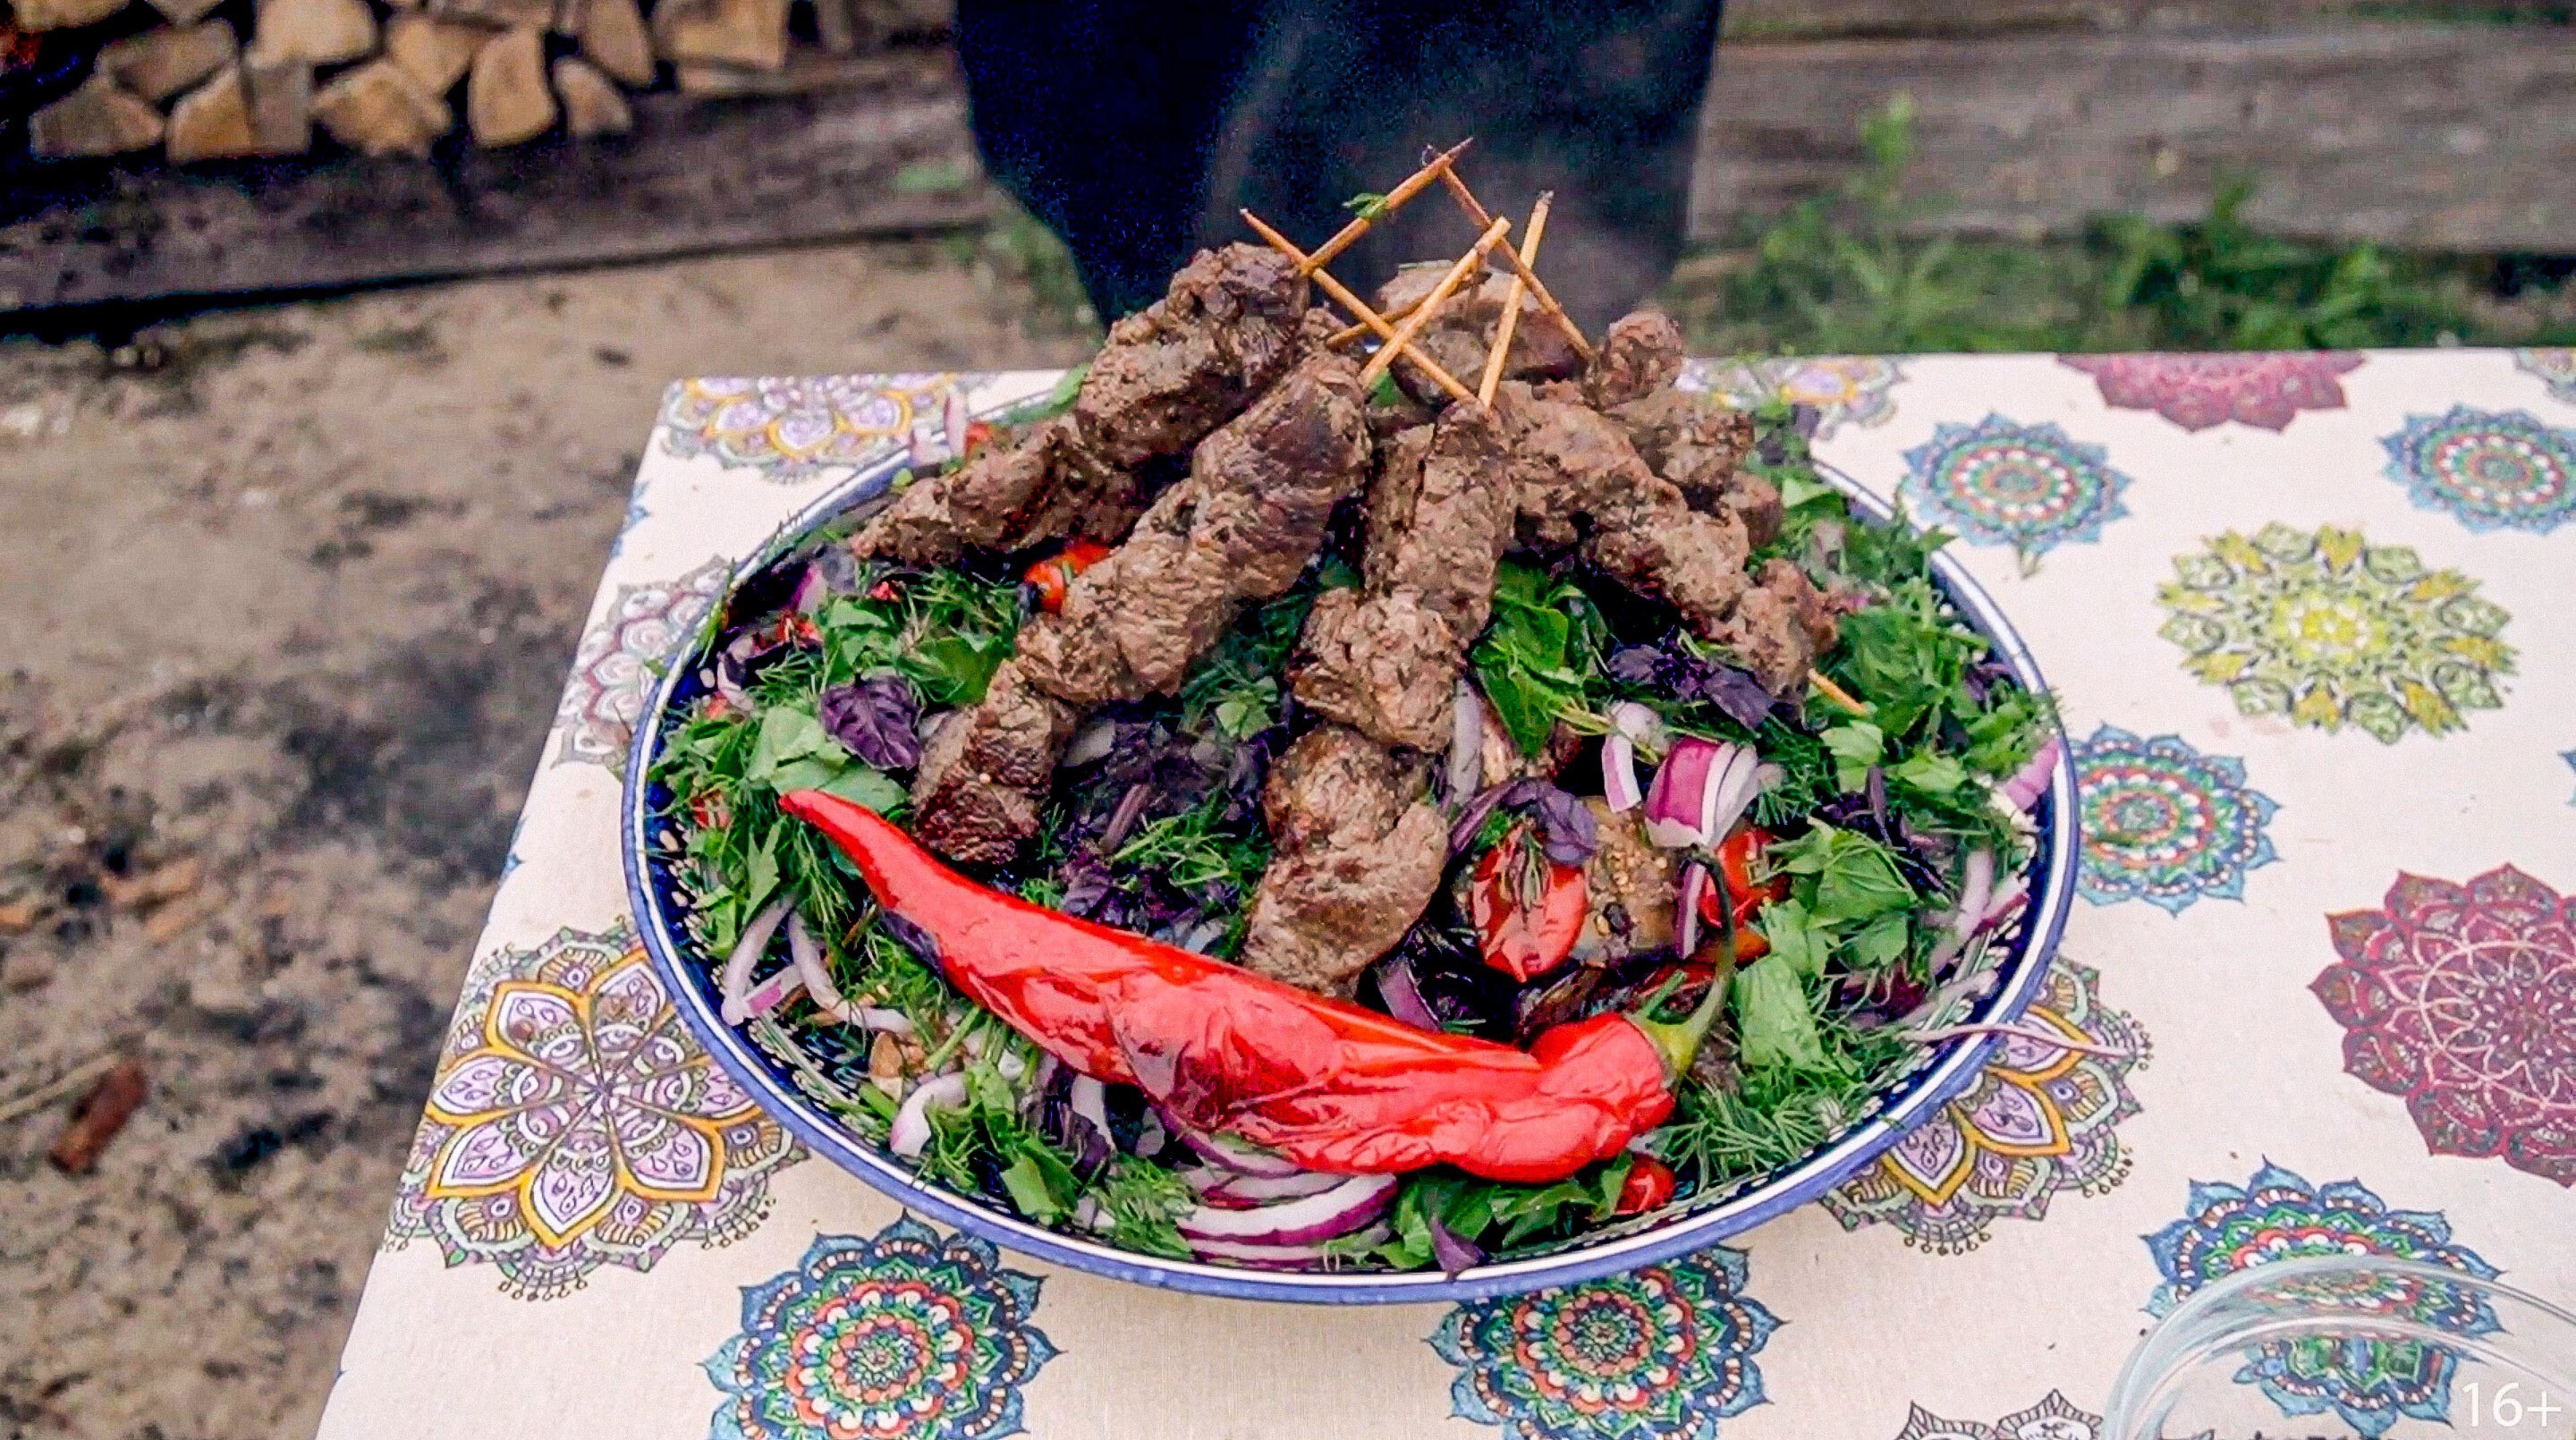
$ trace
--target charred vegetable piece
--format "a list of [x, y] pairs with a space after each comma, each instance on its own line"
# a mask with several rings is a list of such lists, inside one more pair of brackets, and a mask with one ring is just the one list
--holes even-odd
[[962, 993], [1069, 1066], [1105, 1081], [1135, 1085], [1183, 1126], [1251, 1141], [1308, 1170], [1390, 1174], [1445, 1163], [1490, 1180], [1553, 1182], [1612, 1155], [1671, 1115], [1677, 1083], [1715, 1019], [1725, 987], [1682, 1022], [1608, 1014], [1546, 1031], [1527, 1052], [1468, 1037], [1430, 1033], [1357, 1005], [1310, 994], [1206, 957], [1040, 908], [961, 878], [875, 812], [819, 791], [784, 796], [785, 812], [815, 825], [853, 864], [882, 907], [935, 956], [940, 970]]
[[1068, 590], [1074, 578], [1111, 553], [1113, 547], [1086, 540], [1074, 540], [1059, 553], [1030, 565], [1023, 578], [1033, 598], [1035, 609], [1049, 614], [1060, 613]]
[[1517, 827], [1478, 861], [1471, 876], [1469, 911], [1486, 964], [1523, 983], [1554, 971], [1570, 956], [1581, 933], [1588, 908], [1588, 893], [1582, 866], [1556, 863], [1535, 843], [1527, 825]]

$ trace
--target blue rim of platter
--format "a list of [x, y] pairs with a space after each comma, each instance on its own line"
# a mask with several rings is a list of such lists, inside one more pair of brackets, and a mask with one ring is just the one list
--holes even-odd
[[[719, 1018], [720, 993], [682, 923], [687, 907], [650, 835], [669, 794], [649, 781], [670, 714], [702, 690], [698, 644], [714, 630], [702, 624], [669, 654], [638, 722], [623, 783], [620, 842], [626, 887], [642, 945], [685, 1023], [728, 1074], [805, 1144], [899, 1203], [973, 1235], [1076, 1270], [1152, 1287], [1234, 1299], [1330, 1304], [1459, 1302], [1520, 1293], [1636, 1269], [1708, 1247], [1816, 1200], [1872, 1162], [1974, 1083], [1998, 1037], [1979, 1035], [1939, 1042], [1877, 1099], [1876, 1109], [1795, 1163], [1719, 1186], [1660, 1211], [1461, 1272], [1265, 1271], [1149, 1256], [1046, 1228], [972, 1197], [923, 1183], [897, 1159], [840, 1125], [828, 1110], [797, 1088], [784, 1065]], [[1982, 1024], [2017, 1020], [2041, 990], [2071, 906], [2078, 853], [2073, 755], [2061, 737], [2061, 756], [2035, 820], [2037, 845], [2028, 876], [2031, 898], [2010, 936], [1985, 946], [1996, 981], [1957, 1018]], [[731, 574], [713, 612], [720, 616], [741, 586], [791, 552], [816, 527], [886, 496], [909, 458], [899, 451], [843, 480], [794, 516]], [[2047, 689], [2036, 662], [1991, 597], [1945, 549], [1931, 558], [1936, 581], [1966, 621], [1991, 641], [2019, 684], [2036, 692]], [[1818, 471], [1864, 513], [1884, 521], [1890, 508], [1847, 476], [1818, 461]]]

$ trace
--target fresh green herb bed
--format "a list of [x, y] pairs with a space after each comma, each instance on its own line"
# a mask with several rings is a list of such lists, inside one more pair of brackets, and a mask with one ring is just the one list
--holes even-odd
[[[1688, 1195], [1793, 1163], [1858, 1119], [1920, 1052], [1908, 1022], [1964, 957], [1952, 923], [1973, 852], [1985, 851], [2000, 882], [2029, 864], [2029, 827], [1997, 787], [2028, 768], [2055, 727], [2046, 697], [2021, 690], [1934, 588], [1926, 562], [1943, 535], [1859, 519], [1815, 473], [1791, 414], [1759, 414], [1762, 467], [1788, 505], [1784, 534], [1757, 559], [1786, 555], [1855, 604], [1819, 670], [1869, 710], [1863, 717], [1816, 693], [1748, 723], [1723, 658], [1681, 635], [1671, 615], [1579, 567], [1505, 563], [1490, 627], [1471, 652], [1471, 672], [1496, 718], [1526, 754], [1587, 736], [1556, 780], [1575, 793], [1601, 793], [1600, 743], [1620, 702], [1642, 703], [1672, 735], [1750, 746], [1775, 770], [1749, 818], [1773, 836], [1753, 879], [1786, 883], [1751, 923], [1770, 951], [1734, 970], [1727, 1018], [1680, 1086], [1675, 1115], [1646, 1142]], [[1175, 1168], [1191, 1162], [1132, 1093], [1109, 1093], [1113, 1154], [1086, 1153], [1060, 1124], [1062, 1075], [1028, 1042], [972, 1007], [888, 932], [848, 863], [776, 805], [782, 792], [822, 787], [903, 820], [909, 769], [887, 760], [879, 736], [920, 716], [974, 702], [1011, 646], [1023, 603], [1017, 562], [924, 573], [846, 561], [839, 529], [816, 537], [714, 620], [702, 654], [745, 650], [731, 698], [710, 691], [675, 719], [652, 775], [671, 795], [661, 832], [691, 905], [689, 924], [713, 977], [754, 916], [783, 896], [804, 916], [844, 997], [903, 1015], [912, 1035], [856, 1041], [800, 993], [751, 1024], [773, 1046], [836, 1057], [835, 1081], [809, 1087], [858, 1132], [882, 1143], [909, 1088], [962, 1066], [963, 1103], [933, 1111], [919, 1171], [943, 1187], [1141, 1252], [1189, 1258], [1178, 1222], [1197, 1201]], [[1356, 583], [1354, 526], [1287, 596], [1252, 609], [1170, 698], [1092, 716], [1094, 744], [1061, 769], [1040, 842], [989, 882], [1035, 901], [1230, 957], [1241, 942], [1246, 904], [1270, 856], [1258, 808], [1262, 775], [1299, 726], [1286, 673], [1307, 608], [1320, 588]], [[1400, 949], [1442, 1025], [1499, 1039], [1613, 1008], [1677, 1016], [1712, 982], [1711, 967], [1640, 955], [1580, 977], [1574, 964], [1521, 986], [1484, 963], [1464, 904], [1445, 892]], [[1568, 1238], [1611, 1220], [1636, 1159], [1626, 1155], [1549, 1186], [1506, 1185], [1441, 1170], [1407, 1176], [1381, 1234], [1335, 1243], [1336, 1264], [1416, 1269], [1434, 1264], [1435, 1227], [1489, 1252]], [[796, 618], [787, 589], [817, 555], [828, 592]], [[1517, 823], [1499, 809], [1452, 867], [1461, 873]], [[755, 975], [786, 969], [786, 941], [773, 939]], [[2006, 923], [1967, 942], [1964, 959], [2012, 929]]]

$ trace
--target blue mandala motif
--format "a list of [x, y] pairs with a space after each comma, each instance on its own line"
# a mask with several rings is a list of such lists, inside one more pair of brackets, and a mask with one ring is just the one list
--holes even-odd
[[1031, 1321], [1041, 1280], [1002, 1267], [992, 1244], [960, 1233], [944, 1239], [928, 1225], [905, 1216], [872, 1239], [849, 1236], [818, 1236], [796, 1268], [743, 1291], [742, 1331], [704, 1364], [711, 1379], [727, 1397], [713, 1416], [711, 1440], [986, 1440], [1022, 1432], [1022, 1387], [1057, 1351]]
[[2248, 787], [2241, 759], [2204, 754], [2173, 734], [2146, 739], [2106, 724], [2076, 746], [2083, 853], [2077, 892], [2095, 905], [2139, 898], [2175, 914], [2203, 897], [2242, 899], [2246, 871], [2279, 859], [2265, 828], [2279, 807], [2269, 797]]
[[1749, 1268], [1744, 1253], [1720, 1246], [1677, 1261], [1583, 1284], [1458, 1306], [1429, 1339], [1443, 1359], [1462, 1369], [1452, 1386], [1453, 1411], [1461, 1419], [1499, 1427], [1508, 1440], [1601, 1440], [1601, 1436], [1662, 1440], [1716, 1440], [1720, 1421], [1765, 1400], [1760, 1375], [1752, 1360], [1779, 1323], [1764, 1307], [1740, 1294]]
[[[2149, 1313], [2163, 1317], [2198, 1287], [2240, 1270], [2295, 1256], [2356, 1254], [2404, 1258], [2488, 1279], [2498, 1271], [2473, 1252], [2452, 1242], [2448, 1221], [2439, 1213], [2389, 1209], [2375, 1193], [2353, 1180], [2316, 1185], [2267, 1161], [2245, 1185], [2192, 1183], [2186, 1217], [2144, 1239], [2165, 1279], [2148, 1303]], [[2269, 1343], [2249, 1350], [2235, 1381], [2256, 1386], [2289, 1417], [2333, 1412], [2363, 1436], [2376, 1440], [2402, 1415], [2445, 1424], [2459, 1356], [2445, 1347], [2409, 1341], [2309, 1339]], [[2463, 1337], [2492, 1333], [2501, 1326], [2487, 1300], [2457, 1288], [2387, 1278], [2391, 1293], [2373, 1297], [2374, 1304]]]
[[1909, 470], [1899, 489], [1916, 512], [1977, 544], [2009, 546], [2029, 558], [2069, 541], [2098, 541], [2102, 525], [2128, 514], [2119, 497], [2130, 479], [2107, 466], [2104, 448], [2075, 441], [2055, 424], [2020, 426], [1996, 413], [1975, 425], [1937, 424], [1931, 441], [1904, 453]]
[[2474, 533], [2510, 528], [2545, 534], [2576, 517], [2576, 431], [2549, 426], [2525, 411], [2489, 412], [2458, 404], [2442, 416], [2411, 415], [2401, 431], [2381, 440], [2390, 458], [2385, 473], [2404, 487], [2419, 508], [2449, 512]]

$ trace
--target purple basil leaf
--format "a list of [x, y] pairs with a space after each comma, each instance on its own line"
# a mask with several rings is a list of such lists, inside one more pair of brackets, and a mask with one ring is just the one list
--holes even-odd
[[940, 963], [940, 951], [935, 939], [922, 927], [891, 911], [879, 911], [879, 922], [890, 937], [920, 960], [936, 969]]
[[1439, 1017], [1423, 998], [1414, 977], [1411, 958], [1399, 951], [1379, 963], [1376, 973], [1379, 994], [1391, 1016], [1423, 1030], [1437, 1033], [1443, 1030]]
[[1433, 1256], [1436, 1262], [1446, 1275], [1453, 1277], [1483, 1262], [1487, 1256], [1480, 1247], [1450, 1230], [1435, 1209], [1426, 1209]]
[[909, 681], [889, 673], [825, 690], [819, 700], [819, 718], [825, 730], [860, 760], [881, 770], [908, 770], [920, 763], [921, 745], [918, 733], [918, 703]]
[[1702, 697], [1747, 729], [1756, 729], [1769, 717], [1776, 703], [1774, 698], [1749, 672], [1729, 666], [1710, 663], [1700, 686]]
[[1449, 852], [1453, 857], [1462, 852], [1472, 841], [1494, 809], [1501, 803], [1511, 786], [1507, 784], [1486, 788], [1472, 797], [1451, 827]]
[[1616, 651], [1608, 658], [1605, 667], [1609, 675], [1620, 683], [1639, 686], [1651, 686], [1658, 682], [1660, 654], [1653, 646], [1637, 645], [1624, 647]]
[[1791, 422], [1793, 427], [1801, 436], [1812, 439], [1820, 426], [1822, 417], [1820, 407], [1804, 402], [1797, 402], [1791, 407]]
[[1540, 823], [1544, 847], [1551, 861], [1561, 865], [1581, 865], [1593, 855], [1598, 845], [1597, 829], [1593, 815], [1580, 799], [1560, 788], [1547, 784], [1536, 798], [1534, 808]]
[[1889, 832], [1890, 822], [1886, 799], [1886, 779], [1883, 766], [1872, 764], [1866, 772], [1865, 792], [1870, 812], [1882, 837]]

